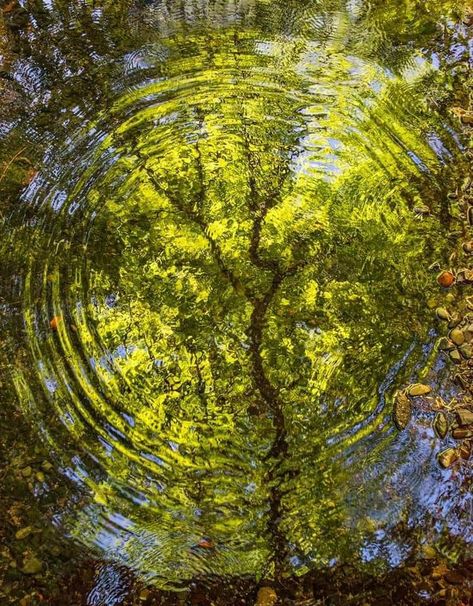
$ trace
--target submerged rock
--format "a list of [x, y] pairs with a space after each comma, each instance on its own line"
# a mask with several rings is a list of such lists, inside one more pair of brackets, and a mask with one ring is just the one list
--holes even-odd
[[39, 573], [42, 569], [43, 565], [41, 561], [37, 557], [33, 556], [27, 556], [24, 561], [23, 566], [21, 570], [24, 574], [30, 575], [34, 575]]
[[451, 316], [447, 309], [445, 308], [440, 307], [436, 309], [436, 313], [437, 317], [441, 320], [448, 321], [450, 321], [451, 317]]
[[410, 385], [406, 389], [406, 393], [410, 396], [420, 396], [425, 395], [431, 392], [432, 388], [429, 386], [424, 384], [418, 383]]
[[461, 354], [465, 359], [469, 359], [473, 357], [473, 349], [472, 345], [468, 344], [463, 344], [459, 349], [459, 350]]
[[473, 252], [473, 241], [466, 241], [468, 242], [464, 242], [462, 247], [464, 252], [467, 254], [472, 254]]
[[454, 328], [450, 333], [449, 338], [450, 336], [450, 339], [454, 344], [458, 346], [462, 345], [465, 341], [465, 336], [462, 330], [457, 328]]
[[461, 426], [465, 426], [472, 425], [473, 427], [473, 411], [472, 411], [468, 409], [457, 409], [455, 412], [456, 419], [458, 424]]
[[459, 454], [456, 448], [448, 448], [440, 453], [439, 453], [438, 457], [438, 461], [440, 465], [444, 468], [448, 468], [454, 464], [454, 463], [460, 459]]
[[455, 349], [449, 352], [450, 357], [453, 362], [458, 364], [459, 363], [462, 361], [462, 357], [460, 353], [457, 349]]
[[472, 451], [472, 442], [468, 441], [460, 445], [458, 449], [459, 455], [463, 460], [467, 460], [470, 458]]
[[457, 440], [461, 440], [471, 438], [473, 438], [473, 429], [463, 428], [457, 427], [452, 430], [451, 434], [453, 438]]
[[22, 540], [28, 537], [33, 531], [32, 527], [30, 525], [19, 530], [15, 533], [15, 538], [18, 540]]
[[442, 287], [447, 288], [451, 287], [455, 282], [455, 277], [453, 273], [449, 271], [445, 270], [444, 269], [437, 277], [437, 281]]
[[277, 601], [277, 593], [273, 588], [269, 587], [263, 587], [259, 589], [255, 606], [274, 606]]

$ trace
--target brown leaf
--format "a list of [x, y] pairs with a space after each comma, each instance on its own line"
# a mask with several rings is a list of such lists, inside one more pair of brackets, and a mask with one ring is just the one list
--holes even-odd
[[412, 407], [411, 403], [409, 399], [405, 393], [401, 391], [402, 392], [396, 392], [394, 400], [393, 414], [393, 418], [395, 423], [399, 430], [404, 430], [410, 420], [412, 412]]

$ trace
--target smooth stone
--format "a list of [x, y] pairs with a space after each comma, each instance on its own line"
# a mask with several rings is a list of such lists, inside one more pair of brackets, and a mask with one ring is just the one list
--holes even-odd
[[449, 352], [449, 353], [451, 360], [455, 363], [460, 363], [462, 359], [462, 357], [460, 353], [457, 349], [455, 349]]
[[451, 316], [447, 309], [445, 308], [440, 307], [436, 309], [436, 314], [437, 316], [440, 320], [449, 321], [451, 320]]
[[459, 349], [459, 350], [461, 354], [464, 358], [469, 359], [473, 356], [473, 348], [471, 345], [467, 344], [463, 344]]
[[469, 242], [464, 242], [462, 246], [463, 250], [466, 254], [472, 254], [473, 252], [473, 241], [467, 241]]
[[458, 346], [462, 345], [465, 341], [465, 337], [462, 330], [455, 328], [450, 332], [450, 333], [449, 337], [454, 344]]
[[461, 440], [466, 439], [473, 438], [473, 430], [471, 430], [466, 428], [462, 428], [456, 427], [458, 428], [453, 429], [451, 433], [452, 437], [456, 440]]
[[269, 587], [261, 587], [258, 592], [256, 601], [255, 606], [274, 606], [277, 601], [277, 593], [273, 588]]
[[458, 450], [461, 459], [468, 461], [470, 457], [472, 452], [472, 443], [470, 442], [466, 442], [462, 444], [461, 444]]
[[37, 558], [32, 555], [24, 560], [23, 567], [21, 570], [24, 574], [33, 575], [38, 574], [42, 569], [43, 565], [41, 561]]
[[432, 388], [429, 386], [424, 384], [418, 383], [417, 384], [413, 384], [409, 386], [406, 390], [407, 394], [411, 396], [419, 396], [426, 395], [431, 392]]
[[455, 412], [455, 417], [457, 421], [460, 426], [464, 426], [473, 425], [473, 411], [466, 409], [457, 409]]
[[466, 578], [464, 576], [457, 572], [453, 571], [449, 571], [444, 577], [446, 581], [450, 584], [457, 585], [461, 585], [466, 582]]
[[459, 458], [459, 454], [456, 448], [449, 448], [439, 453], [438, 457], [438, 461], [440, 465], [444, 468], [448, 468], [456, 462]]
[[28, 537], [33, 531], [32, 527], [28, 526], [19, 530], [15, 533], [15, 538], [18, 540], [22, 540]]
[[455, 282], [455, 277], [452, 272], [445, 270], [444, 269], [437, 277], [437, 281], [442, 287], [447, 288], [451, 287]]
[[422, 554], [423, 558], [428, 559], [433, 559], [437, 558], [438, 554], [435, 548], [430, 545], [424, 545], [422, 548]]

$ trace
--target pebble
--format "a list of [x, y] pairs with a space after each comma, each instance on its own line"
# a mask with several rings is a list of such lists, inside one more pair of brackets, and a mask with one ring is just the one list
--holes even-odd
[[467, 409], [457, 409], [455, 412], [455, 416], [458, 423], [461, 426], [473, 425], [473, 411], [471, 411]]
[[22, 540], [28, 537], [33, 531], [32, 527], [30, 525], [19, 530], [15, 533], [15, 538], [18, 540]]
[[40, 471], [35, 474], [38, 481], [42, 483], [45, 482], [45, 478], [46, 480], [44, 473], [41, 471]]
[[460, 353], [457, 349], [455, 349], [449, 352], [449, 353], [451, 360], [455, 363], [460, 363], [462, 359], [462, 357]]
[[263, 587], [259, 589], [255, 606], [274, 606], [277, 601], [277, 596], [276, 592], [273, 588], [269, 587]]
[[464, 583], [465, 579], [462, 575], [456, 572], [452, 571], [450, 571], [444, 577], [447, 582], [451, 584], [458, 584], [460, 585]]
[[473, 125], [473, 112], [466, 111], [460, 118], [460, 121], [465, 125]]
[[462, 330], [457, 328], [454, 328], [450, 333], [449, 337], [454, 344], [458, 346], [462, 345], [465, 341], [465, 336]]
[[435, 548], [430, 545], [424, 545], [422, 548], [422, 554], [425, 559], [435, 559], [437, 556], [437, 552]]
[[459, 350], [461, 354], [464, 358], [469, 359], [473, 357], [473, 347], [469, 344], [463, 344], [459, 349]]
[[30, 556], [24, 559], [23, 566], [21, 570], [24, 574], [33, 575], [38, 574], [42, 569], [42, 563], [39, 559], [34, 556]]
[[455, 282], [455, 277], [452, 272], [444, 270], [437, 277], [437, 281], [442, 287], [447, 288], [451, 287]]
[[462, 444], [461, 444], [458, 450], [459, 454], [462, 459], [467, 461], [470, 457], [471, 456], [472, 448], [471, 443], [467, 442], [466, 442]]
[[473, 438], [473, 430], [471, 430], [464, 428], [456, 428], [452, 430], [452, 437], [457, 440], [461, 440], [471, 438]]
[[464, 252], [467, 254], [472, 254], [473, 252], [473, 241], [467, 241], [469, 242], [464, 242], [462, 247]]
[[418, 383], [409, 386], [406, 390], [407, 394], [411, 396], [420, 396], [425, 395], [431, 392], [432, 388], [429, 386], [424, 384]]
[[436, 309], [436, 313], [437, 317], [441, 320], [448, 321], [450, 321], [451, 317], [451, 316], [447, 309], [445, 308], [440, 307]]
[[444, 468], [448, 468], [456, 462], [459, 458], [459, 454], [456, 448], [449, 448], [439, 453], [438, 458], [439, 464]]
[[473, 340], [473, 331], [469, 329], [471, 328], [469, 327], [468, 327], [463, 330], [466, 342], [469, 343]]

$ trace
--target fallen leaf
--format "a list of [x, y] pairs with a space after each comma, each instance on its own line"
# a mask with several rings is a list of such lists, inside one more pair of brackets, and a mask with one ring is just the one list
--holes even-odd
[[54, 316], [50, 321], [50, 326], [51, 330], [56, 331], [58, 328], [59, 323], [61, 320], [61, 316]]
[[402, 392], [396, 392], [394, 400], [393, 417], [395, 423], [399, 430], [403, 430], [407, 425], [411, 417], [412, 411], [412, 407], [411, 403], [409, 399], [405, 393], [401, 391]]

